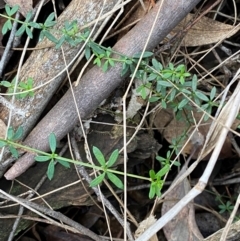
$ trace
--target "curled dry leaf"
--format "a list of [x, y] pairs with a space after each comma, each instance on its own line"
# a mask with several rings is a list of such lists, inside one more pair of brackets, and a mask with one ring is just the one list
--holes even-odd
[[[191, 47], [204, 45], [208, 44], [212, 44], [230, 37], [239, 31], [240, 27], [240, 25], [234, 26], [226, 24], [220, 22], [207, 17], [202, 17], [198, 22], [189, 29], [182, 42], [181, 45]], [[169, 36], [172, 36], [181, 31], [185, 29], [186, 24], [194, 18], [194, 14], [188, 14], [186, 18], [183, 20], [181, 22], [171, 33]]]
[[27, 13], [33, 10], [32, 5], [33, 7], [33, 3], [32, 0], [6, 0], [4, 1], [12, 7], [16, 5], [17, 5], [19, 6], [19, 10], [22, 15], [25, 16], [26, 16]]
[[[187, 155], [191, 153], [193, 149], [197, 145], [201, 147], [204, 143], [210, 127], [212, 121], [210, 118], [207, 122], [202, 121], [199, 123], [201, 119], [203, 114], [195, 110], [191, 113], [185, 113], [190, 118], [184, 118], [180, 120], [176, 120], [170, 110], [165, 110], [163, 109], [157, 113], [154, 120], [154, 124], [158, 130], [168, 142], [172, 144], [173, 139], [179, 139], [186, 132], [186, 136], [179, 144], [179, 150], [185, 145], [184, 150], [183, 148], [182, 154]], [[219, 158], [222, 159], [232, 156], [231, 147], [231, 143], [228, 137], [224, 144], [221, 152]], [[190, 120], [191, 116], [193, 116], [198, 126], [196, 127], [193, 120], [191, 122], [186, 120]], [[193, 155], [193, 159], [197, 159], [200, 149], [200, 147], [197, 152]], [[203, 160], [208, 160], [207, 152], [204, 156]]]

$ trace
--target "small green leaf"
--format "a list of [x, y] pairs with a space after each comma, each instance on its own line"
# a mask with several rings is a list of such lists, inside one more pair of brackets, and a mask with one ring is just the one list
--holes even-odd
[[[142, 58], [147, 58], [153, 56], [153, 53], [148, 51], [146, 51], [145, 53], [144, 51]], [[140, 58], [142, 54], [141, 51], [140, 53], [135, 54], [134, 53], [133, 58]]]
[[115, 66], [115, 62], [111, 59], [108, 60], [108, 61], [111, 66], [114, 67]]
[[164, 68], [163, 67], [161, 63], [159, 62], [154, 58], [152, 60], [152, 64], [155, 70], [160, 71]]
[[215, 98], [216, 92], [216, 87], [214, 86], [211, 91], [210, 95], [210, 99], [213, 100]]
[[96, 58], [93, 63], [94, 64], [95, 64], [99, 67], [101, 67], [101, 60], [98, 58]]
[[44, 39], [45, 35], [45, 30], [42, 30], [39, 35], [39, 42], [40, 42]]
[[29, 22], [32, 16], [32, 11], [29, 11], [26, 16], [25, 21], [27, 24]]
[[61, 47], [65, 40], [65, 36], [62, 36], [59, 40], [55, 47], [57, 49], [59, 49]]
[[151, 169], [149, 172], [149, 175], [152, 180], [154, 180], [156, 175], [154, 170]]
[[66, 161], [61, 160], [57, 158], [56, 157], [57, 162], [58, 162], [63, 166], [67, 168], [70, 168], [70, 163]]
[[[30, 22], [28, 23], [30, 27], [32, 27], [36, 29], [41, 29], [41, 28], [40, 24], [39, 24], [35, 22]], [[23, 26], [23, 25], [22, 24], [22, 26]]]
[[156, 173], [156, 176], [161, 177], [163, 177], [170, 169], [170, 165], [168, 164], [166, 164], [161, 170]]
[[198, 98], [204, 101], [209, 101], [209, 99], [206, 95], [199, 91], [196, 91], [195, 94]]
[[85, 57], [88, 61], [90, 58], [91, 54], [91, 50], [89, 46], [87, 45], [86, 44], [85, 51]]
[[90, 42], [89, 44], [91, 49], [92, 47], [93, 52], [99, 55], [103, 54], [104, 55], [105, 55], [105, 51], [99, 46], [95, 43], [94, 42]]
[[49, 145], [52, 152], [53, 153], [55, 153], [57, 144], [56, 139], [56, 137], [54, 133], [51, 133], [49, 136]]
[[152, 102], [150, 103], [158, 101], [160, 98], [161, 97], [153, 96], [149, 98], [149, 102]]
[[7, 131], [7, 137], [9, 140], [13, 140], [12, 139], [14, 135], [14, 131], [12, 127], [10, 126]]
[[174, 160], [173, 165], [179, 167], [181, 166], [181, 163], [177, 161], [175, 161]]
[[117, 160], [119, 155], [119, 152], [117, 148], [116, 150], [114, 150], [109, 158], [109, 159], [106, 165], [107, 165], [108, 168], [113, 166]]
[[13, 15], [18, 11], [19, 7], [20, 6], [17, 5], [13, 6], [10, 12], [10, 15], [8, 16], [12, 16]]
[[47, 177], [48, 175], [49, 180], [53, 180], [52, 179], [54, 175], [55, 167], [54, 161], [52, 159], [49, 163], [47, 173]]
[[122, 182], [115, 174], [108, 172], [107, 171], [107, 175], [109, 179], [114, 185], [120, 189], [123, 189], [124, 187], [123, 183]]
[[12, 86], [12, 84], [8, 81], [1, 81], [0, 84], [5, 87], [8, 88]]
[[94, 179], [90, 182], [90, 187], [94, 187], [100, 184], [103, 180], [105, 176], [105, 173], [103, 173], [101, 174]]
[[18, 158], [19, 155], [17, 149], [14, 147], [13, 146], [9, 146], [9, 149], [13, 157]]
[[7, 25], [8, 29], [11, 30], [12, 28], [12, 23], [10, 19], [8, 20], [7, 20], [6, 24], [7, 22]]
[[48, 31], [45, 30], [44, 32], [44, 36], [54, 43], [57, 44], [58, 44], [58, 40]]
[[108, 65], [109, 67], [108, 62], [109, 61], [105, 61], [105, 62], [102, 67], [103, 72], [106, 72], [108, 69]]
[[52, 22], [55, 18], [55, 14], [53, 11], [47, 18], [45, 21], [44, 25], [47, 27], [46, 25], [48, 22]]
[[16, 37], [17, 35], [17, 37], [22, 35], [25, 31], [26, 27], [26, 25], [22, 25], [17, 31], [15, 35]]
[[188, 104], [189, 100], [187, 99], [183, 99], [178, 105], [178, 109], [180, 110], [185, 106]]
[[0, 140], [0, 148], [1, 148], [7, 145], [8, 144], [4, 141]]
[[123, 63], [121, 72], [121, 76], [125, 76], [129, 70], [129, 65], [125, 63]]
[[53, 158], [49, 157], [51, 156], [35, 156], [35, 158], [34, 159], [39, 162], [43, 162], [48, 161]]
[[26, 33], [31, 40], [33, 37], [33, 35], [30, 28], [28, 27], [26, 27]]
[[172, 83], [167, 81], [163, 81], [159, 80], [158, 82], [157, 80], [158, 84], [160, 84], [162, 86], [168, 87], [172, 87]]
[[3, 26], [2, 29], [2, 34], [5, 35], [8, 31], [8, 25], [7, 21], [6, 21]]
[[8, 16], [11, 16], [11, 9], [9, 5], [7, 3], [5, 6], [5, 10]]
[[12, 138], [12, 140], [15, 140], [13, 141], [20, 139], [23, 134], [23, 127], [21, 126], [19, 126], [16, 132]]
[[151, 182], [149, 193], [149, 199], [152, 199], [155, 195], [156, 184], [153, 182], [152, 184]]
[[105, 158], [103, 154], [97, 147], [93, 146], [93, 153], [96, 158], [100, 164], [101, 166], [105, 166], [106, 162], [105, 163]]

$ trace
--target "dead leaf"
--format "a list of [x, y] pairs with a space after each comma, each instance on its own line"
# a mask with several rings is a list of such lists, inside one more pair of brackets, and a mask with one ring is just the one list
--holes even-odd
[[[142, 233], [156, 222], [156, 218], [151, 214], [139, 224], [139, 226], [135, 232], [135, 238], [136, 238], [140, 237]], [[158, 241], [157, 235], [155, 234], [147, 241]]]
[[[205, 122], [201, 122], [196, 130], [195, 125], [192, 119], [192, 122], [187, 121], [187, 117], [180, 120], [176, 120], [170, 110], [166, 110], [162, 109], [161, 111], [157, 113], [154, 120], [154, 124], [158, 130], [168, 142], [172, 144], [173, 139], [179, 139], [186, 132], [186, 136], [180, 144], [180, 149], [188, 142], [181, 154], [190, 154], [193, 149], [195, 144], [200, 144], [200, 146], [203, 146], [205, 140], [209, 130], [210, 124], [211, 126], [212, 120], [210, 119]], [[223, 159], [232, 156], [231, 147], [231, 143], [228, 137], [225, 142], [220, 155], [219, 158]], [[196, 108], [191, 115], [191, 113], [186, 113], [186, 116], [190, 116], [190, 118], [192, 114], [197, 124], [202, 119], [202, 113], [197, 111]], [[193, 155], [193, 159], [197, 159], [199, 151]], [[204, 156], [206, 157], [202, 160], [208, 160], [208, 156]], [[192, 135], [190, 140], [187, 139]], [[193, 130], [194, 132], [192, 136]]]
[[6, 135], [7, 128], [4, 122], [0, 119], [0, 138], [3, 139], [5, 138], [5, 133]]
[[[204, 45], [208, 44], [212, 44], [222, 40], [230, 37], [240, 30], [240, 25], [234, 26], [226, 24], [223, 23], [212, 19], [207, 17], [202, 17], [193, 27], [189, 29], [181, 44], [183, 46], [191, 47]], [[183, 30], [188, 22], [192, 20], [191, 19], [195, 16], [192, 14], [188, 14], [181, 22], [172, 32], [171, 35]]]
[[4, 1], [12, 7], [16, 5], [20, 6], [19, 7], [19, 10], [22, 15], [25, 16], [26, 16], [27, 13], [33, 10], [33, 4], [32, 0], [6, 0]]
[[[180, 240], [189, 241], [199, 241], [203, 239], [203, 238], [197, 226], [195, 219], [195, 214], [194, 205], [191, 201], [188, 205], [184, 206], [177, 216], [165, 225], [163, 228], [164, 233], [168, 241], [176, 241]], [[180, 200], [190, 191], [191, 187], [186, 177], [185, 179], [174, 188], [165, 196], [165, 200], [162, 206], [162, 216], [167, 212]], [[186, 171], [187, 165], [185, 165], [175, 179], [176, 180]], [[176, 183], [174, 181], [172, 185]]]

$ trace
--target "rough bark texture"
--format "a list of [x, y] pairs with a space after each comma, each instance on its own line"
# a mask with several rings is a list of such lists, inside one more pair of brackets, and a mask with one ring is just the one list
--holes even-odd
[[[95, 66], [83, 76], [80, 85], [74, 88], [74, 92], [79, 110], [82, 118], [88, 117], [98, 106], [102, 101], [110, 95], [110, 94], [123, 80], [120, 74], [121, 72], [121, 65], [117, 65], [103, 74], [102, 70]], [[48, 142], [48, 137], [49, 133], [54, 132], [58, 140], [64, 137], [76, 124], [78, 120], [76, 109], [73, 100], [71, 91], [69, 90], [53, 108], [39, 123], [28, 136], [24, 142], [24, 144], [46, 151], [49, 149]], [[192, 9], [200, 0], [187, 1], [169, 0], [163, 2], [162, 8], [156, 22], [154, 29], [147, 47], [147, 50], [152, 50]], [[134, 54], [142, 51], [148, 37], [149, 33], [157, 14], [160, 3], [161, 5], [161, 0], [145, 17], [114, 46], [114, 50], [130, 56]], [[13, 179], [28, 169], [28, 167], [34, 163], [33, 154], [27, 153], [17, 161], [14, 165], [4, 176], [8, 179]]]
[[[36, 48], [40, 49], [33, 52], [22, 68], [19, 80], [23, 81], [30, 77], [34, 79], [34, 87], [42, 85], [52, 79], [54, 80], [36, 91], [33, 97], [25, 98], [21, 100], [16, 100], [14, 104], [18, 114], [14, 113], [11, 124], [15, 128], [22, 125], [24, 129], [24, 134], [23, 138], [30, 132], [47, 104], [65, 77], [66, 75], [66, 71], [59, 75], [59, 74], [65, 67], [65, 66], [61, 49], [49, 48], [44, 48], [44, 46], [49, 46], [53, 43], [47, 40], [45, 40], [37, 45]], [[63, 28], [65, 21], [73, 22], [75, 19], [78, 23], [79, 27], [84, 26], [85, 24], [97, 19], [102, 8], [104, 7], [103, 14], [113, 9], [118, 0], [107, 0], [103, 7], [103, 0], [96, 0], [92, 1], [86, 0], [73, 0], [60, 16], [53, 30], [60, 30]], [[83, 45], [79, 44], [76, 48], [66, 44], [63, 48], [65, 57], [67, 64], [71, 62]], [[6, 122], [7, 122], [9, 111], [7, 107], [2, 107], [0, 110], [0, 118]], [[59, 33], [53, 31], [54, 35], [60, 39]], [[102, 22], [101, 20], [97, 26], [99, 26]], [[98, 27], [96, 27], [95, 32], [96, 32]], [[39, 48], [43, 47], [43, 49]]]

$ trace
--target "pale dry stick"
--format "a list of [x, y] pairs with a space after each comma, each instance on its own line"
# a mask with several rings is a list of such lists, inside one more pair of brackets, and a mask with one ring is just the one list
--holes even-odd
[[[100, 202], [101, 200], [103, 207], [103, 209], [105, 205], [109, 210], [115, 217], [122, 226], [124, 230], [125, 228], [128, 235], [129, 240], [133, 240], [133, 239], [130, 228], [128, 223], [127, 223], [126, 227], [123, 219], [121, 218], [119, 213], [105, 197], [102, 193], [101, 190], [95, 187], [92, 187], [92, 188], [96, 194]], [[87, 172], [84, 167], [80, 165], [76, 165], [77, 167], [77, 169], [81, 176], [85, 178], [86, 181], [90, 184], [90, 183], [92, 180]], [[74, 153], [77, 160], [81, 160], [81, 157], [79, 152], [78, 149], [76, 141], [74, 138], [71, 138], [71, 143], [74, 150]]]
[[[99, 241], [104, 241], [104, 240], [94, 233], [80, 224], [72, 220], [59, 212], [54, 211], [50, 209], [24, 199], [15, 197], [7, 193], [0, 189], [0, 196], [1, 198], [10, 200], [15, 202], [21, 205], [49, 221], [53, 225], [60, 227], [73, 232], [76, 233], [80, 232], [81, 233], [90, 237], [94, 240]], [[63, 222], [68, 225], [61, 224], [54, 220], [55, 219], [56, 219]], [[55, 218], [53, 219], [49, 218], [48, 216]]]
[[221, 238], [219, 241], [225, 241], [227, 240], [227, 236], [229, 231], [231, 227], [231, 225], [234, 219], [239, 207], [240, 201], [240, 194], [239, 194], [233, 210], [230, 216], [224, 229], [222, 233]]
[[[122, 14], [123, 12], [123, 7], [122, 7], [119, 12], [117, 16], [116, 16], [114, 20], [105, 32], [103, 37], [101, 39], [99, 43], [100, 44], [102, 44], [104, 40], [105, 40], [107, 35], [115, 23]], [[94, 54], [92, 54], [91, 57], [90, 57], [82, 68], [80, 72], [76, 81], [75, 85], [76, 87], [79, 83], [81, 78], [84, 73], [85, 70], [89, 64], [92, 60], [94, 56]], [[107, 17], [105, 22], [107, 23], [111, 17], [111, 15], [108, 17]], [[77, 66], [80, 61], [78, 60], [76, 64], [74, 65]], [[102, 29], [101, 27], [98, 32], [99, 34], [102, 30]], [[84, 54], [84, 52], [82, 55], [83, 58]], [[120, 2], [123, 0], [118, 1]], [[80, 58], [81, 60], [81, 55]], [[117, 4], [118, 6], [118, 3]]]
[[[143, 57], [143, 55], [146, 49], [151, 36], [153, 32], [154, 27], [156, 24], [157, 20], [162, 8], [163, 4], [165, 0], [162, 0], [160, 4], [159, 5], [154, 21], [148, 35], [146, 42], [144, 46], [138, 62], [135, 69], [133, 73], [129, 84], [125, 93], [123, 97], [123, 132], [124, 156], [124, 222], [126, 226], [127, 224], [127, 187], [127, 161], [127, 135], [126, 110], [126, 99], [134, 79]], [[126, 230], [124, 230], [124, 240], [127, 240]]]
[[[8, 241], [10, 241], [14, 238], [16, 231], [17, 228], [21, 219], [21, 217], [24, 211], [24, 207], [22, 206], [20, 206], [17, 216], [17, 217], [14, 222], [12, 230], [8, 238]], [[26, 198], [27, 200], [31, 199], [38, 190], [40, 188], [47, 178], [47, 175], [45, 174], [38, 183], [32, 192], [30, 192], [28, 196]], [[68, 146], [69, 145], [65, 145], [59, 153], [60, 156], [62, 156], [65, 152]], [[47, 202], [43, 199], [43, 200], [45, 203]]]
[[228, 130], [225, 126], [230, 128], [237, 115], [239, 110], [240, 100], [240, 83], [239, 83], [235, 90], [227, 105], [223, 108], [222, 112], [228, 112], [228, 118], [225, 123], [224, 127], [222, 129], [219, 134], [219, 137], [216, 144], [215, 148], [212, 153], [211, 157], [205, 170], [197, 185], [194, 186], [187, 195], [186, 195], [175, 205], [165, 214], [154, 224], [148, 229], [144, 232], [142, 236], [134, 241], [144, 241], [149, 239], [153, 235], [157, 232], [168, 222], [178, 214], [182, 209], [185, 206], [194, 198], [201, 193], [204, 189], [208, 181], [223, 145], [228, 132]]

